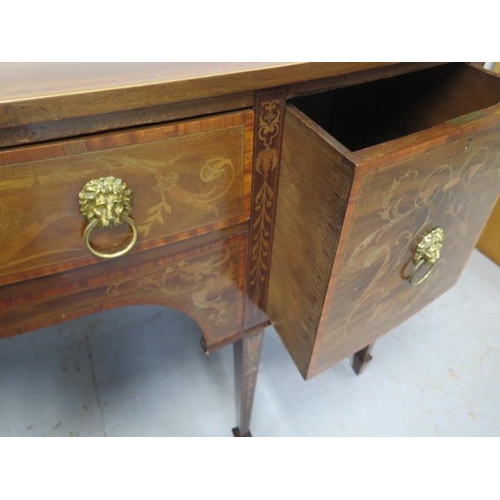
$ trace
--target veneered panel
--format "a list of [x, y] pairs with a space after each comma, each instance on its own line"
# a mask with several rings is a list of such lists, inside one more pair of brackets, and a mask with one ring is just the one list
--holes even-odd
[[[324, 314], [318, 343], [315, 347], [316, 360], [308, 373], [309, 377], [373, 342], [377, 337], [393, 328], [435, 299], [455, 283], [467, 261], [484, 224], [500, 191], [500, 129], [497, 127], [479, 134], [471, 140], [463, 139], [411, 159], [369, 172], [360, 179], [361, 185], [354, 217], [336, 283], [331, 283], [330, 300]], [[445, 234], [441, 257], [431, 275], [420, 286], [411, 286], [403, 277], [411, 272], [413, 251], [424, 234], [435, 227], [441, 227]]]
[[184, 311], [193, 317], [199, 324], [208, 350], [216, 348], [242, 332], [246, 250], [247, 234], [243, 234], [163, 257], [159, 248], [142, 253], [141, 259], [136, 255], [126, 256], [119, 263], [107, 262], [66, 273], [32, 280], [31, 286], [20, 283], [0, 287], [0, 337], [7, 337], [103, 310], [118, 307], [137, 304], [156, 304], [174, 307]]
[[[253, 113], [247, 111], [191, 121], [96, 136], [85, 139], [0, 151], [0, 284], [47, 274], [55, 269], [68, 269], [96, 261], [83, 246], [82, 233], [86, 222], [79, 212], [77, 194], [88, 180], [111, 175], [123, 179], [131, 188], [134, 196], [132, 217], [138, 227], [139, 239], [135, 250], [143, 250], [237, 224], [249, 220]], [[94, 232], [100, 246], [109, 250], [122, 245], [128, 228], [124, 226], [113, 231]]]
[[305, 119], [302, 114], [293, 108], [288, 108], [285, 119], [285, 128], [274, 238], [268, 301], [268, 313], [275, 327], [303, 375], [306, 374], [320, 319], [333, 261], [342, 225], [352, 178], [352, 166], [344, 162], [342, 154], [326, 139], [320, 136], [320, 130]]

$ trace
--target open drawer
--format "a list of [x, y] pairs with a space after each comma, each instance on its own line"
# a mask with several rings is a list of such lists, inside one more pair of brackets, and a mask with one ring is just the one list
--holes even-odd
[[286, 112], [268, 305], [268, 314], [303, 375], [308, 378], [361, 349], [432, 301], [454, 284], [466, 263], [500, 191], [500, 78], [468, 64], [447, 64], [382, 80], [297, 98], [290, 102]]

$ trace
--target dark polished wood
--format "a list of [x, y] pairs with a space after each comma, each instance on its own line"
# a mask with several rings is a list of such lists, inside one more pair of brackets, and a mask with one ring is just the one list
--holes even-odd
[[234, 360], [236, 395], [237, 417], [238, 426], [232, 430], [235, 437], [251, 437], [250, 428], [250, 422], [260, 360], [264, 328], [259, 328], [250, 332], [242, 339], [234, 343]]
[[[500, 78], [472, 66], [460, 64], [438, 67], [385, 80], [296, 99], [288, 108], [284, 136], [284, 147], [268, 308], [272, 320], [303, 375], [309, 378], [360, 350], [435, 299], [455, 283], [464, 267], [499, 194], [500, 116]], [[445, 240], [441, 258], [431, 276], [415, 288], [404, 278], [416, 246], [425, 233], [436, 227], [444, 228]], [[314, 209], [314, 196], [326, 199], [327, 189], [340, 194], [349, 185], [348, 203], [332, 213], [332, 201]], [[326, 243], [324, 250], [310, 243], [309, 254], [296, 241], [312, 241], [313, 228], [319, 228], [319, 240]], [[330, 169], [348, 177], [342, 182], [333, 181]], [[412, 97], [416, 91], [420, 92], [415, 106]], [[294, 171], [297, 177], [294, 181], [287, 173]], [[309, 144], [322, 154], [315, 156]], [[308, 259], [308, 266], [301, 266], [302, 259]], [[299, 216], [305, 221], [301, 224], [295, 223]]]
[[[500, 100], [500, 90], [497, 77], [472, 66], [458, 63], [443, 65], [361, 84], [346, 87], [295, 99], [293, 103], [325, 131], [341, 143], [351, 152], [365, 150], [367, 154], [372, 146], [376, 146], [378, 155], [383, 154], [387, 164], [385, 144], [400, 138], [420, 132], [429, 133], [429, 129], [436, 126], [448, 126], [449, 129], [457, 127], [454, 120], [458, 120], [458, 127], [464, 123], [473, 122], [484, 115], [480, 111], [496, 105]], [[427, 137], [417, 138], [412, 136], [414, 146], [418, 142], [424, 142]], [[401, 144], [393, 142], [393, 146], [401, 148]]]
[[366, 368], [366, 367], [372, 360], [371, 352], [374, 344], [370, 344], [370, 345], [362, 349], [354, 354], [352, 360], [351, 365], [356, 375], [360, 375]]
[[445, 64], [442, 62], [417, 62], [409, 63], [405, 62], [391, 65], [383, 65], [365, 69], [359, 72], [351, 72], [333, 75], [325, 78], [313, 79], [288, 85], [286, 89], [287, 100], [302, 95], [309, 95], [324, 91], [352, 86], [373, 81], [381, 80], [408, 73]]
[[281, 89], [258, 94], [255, 104], [255, 112], [256, 120], [255, 127], [254, 160], [252, 192], [252, 202], [251, 225], [249, 237], [248, 274], [247, 294], [250, 300], [246, 315], [248, 326], [264, 321], [266, 317], [268, 287], [273, 245], [274, 225], [278, 193], [278, 185], [281, 157], [281, 145], [283, 133], [285, 102], [285, 92]]
[[[66, 269], [84, 266], [98, 261], [84, 246], [81, 235], [86, 222], [78, 209], [78, 193], [87, 181], [111, 175], [123, 179], [130, 187], [134, 195], [132, 217], [138, 228], [139, 238], [133, 252], [156, 247], [241, 223], [250, 218], [250, 199], [252, 160], [253, 114], [250, 110], [206, 118], [93, 136], [88, 138], [0, 151], [0, 286], [30, 277], [47, 275], [64, 264]], [[93, 236], [98, 246], [110, 250], [120, 245], [127, 236], [128, 227], [124, 225], [113, 231], [96, 231]]]
[[[88, 100], [84, 116], [71, 116], [71, 109], [62, 109], [65, 113], [69, 111], [70, 116], [64, 115], [56, 121], [51, 120], [51, 114], [36, 118], [28, 117], [31, 121], [3, 127], [0, 136], [0, 147], [11, 146], [96, 133], [146, 124], [152, 124], [252, 107], [256, 92], [250, 90], [227, 94], [225, 88], [218, 88], [222, 94], [204, 98], [197, 98], [193, 96], [187, 101], [169, 103], [151, 104], [145, 101], [141, 107], [132, 109], [128, 108], [102, 113], [102, 109], [96, 109], [92, 100]], [[296, 71], [292, 80], [283, 80], [281, 84], [289, 83], [283, 90], [287, 98], [335, 88], [343, 87], [414, 71], [426, 67], [430, 67], [444, 63], [410, 63], [363, 65], [358, 65], [351, 71], [339, 70], [338, 63], [329, 63], [329, 72], [323, 67], [323, 78], [313, 79], [309, 68], [299, 67], [310, 72], [311, 79], [301, 80], [305, 73]], [[52, 104], [59, 106], [57, 93], [44, 99], [44, 109], [51, 109]], [[148, 81], [146, 73], [141, 75], [145, 80], [141, 86], [149, 88], [152, 94], [158, 91], [157, 85]], [[248, 76], [249, 82], [258, 77], [251, 72]], [[98, 84], [98, 75], [91, 73], [94, 80], [94, 84]], [[111, 85], [106, 91], [115, 95]], [[105, 87], [109, 82], [104, 81], [100, 83]], [[47, 76], [43, 73], [40, 77], [41, 81]], [[45, 84], [50, 88], [50, 81]], [[279, 86], [277, 80], [275, 85], [268, 86]]]
[[[248, 436], [264, 326], [270, 317], [304, 378], [310, 378], [346, 356], [355, 355], [355, 368], [362, 369], [370, 358], [369, 348], [375, 339], [433, 300], [455, 282], [499, 193], [500, 86], [498, 77], [469, 64], [421, 63], [305, 63], [1, 64], [0, 76], [0, 337], [7, 337], [113, 307], [150, 303], [174, 306], [191, 315], [201, 327], [206, 353], [234, 342], [239, 414], [235, 435]], [[128, 255], [103, 262], [86, 251], [81, 238], [86, 224], [78, 209], [77, 194], [86, 181], [110, 174], [124, 179], [134, 191], [133, 217], [139, 228], [138, 244]], [[436, 224], [446, 231], [442, 257], [432, 275], [420, 287], [411, 287], [404, 278], [416, 245], [425, 232]], [[123, 245], [130, 233], [119, 229], [93, 233], [93, 244], [109, 250]]]
[[181, 102], [186, 102], [270, 88], [339, 75], [361, 72], [370, 69], [388, 66], [396, 63], [364, 62], [344, 62], [336, 63], [112, 63], [0, 63], [0, 127], [11, 127], [34, 123], [97, 115]]
[[288, 108], [285, 118], [282, 161], [280, 177], [267, 311], [275, 327], [302, 374], [306, 376], [313, 345], [313, 339], [319, 325], [332, 264], [337, 247], [352, 180], [352, 167], [344, 162], [342, 153], [317, 126], [295, 114]]
[[237, 110], [252, 107], [255, 94], [251, 92], [237, 94], [187, 102], [153, 106], [131, 110], [127, 109], [110, 113], [63, 119], [56, 121], [46, 121], [2, 128], [0, 136], [0, 147], [7, 147], [67, 138], [139, 126], [146, 124], [158, 124], [166, 122]]
[[0, 338], [11, 336], [112, 308], [143, 304], [155, 304], [178, 308], [192, 316], [201, 328], [208, 353], [226, 344], [229, 339], [240, 337], [243, 330], [243, 314], [247, 234], [242, 234], [169, 255], [162, 248], [112, 261], [49, 276], [0, 287]]

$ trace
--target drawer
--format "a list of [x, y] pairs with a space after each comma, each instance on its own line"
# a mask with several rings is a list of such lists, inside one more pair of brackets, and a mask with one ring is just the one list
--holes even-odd
[[[253, 111], [243, 111], [193, 120], [140, 128], [77, 139], [0, 151], [0, 285], [65, 269], [78, 267], [97, 261], [81, 241], [87, 223], [80, 212], [78, 195], [87, 181], [111, 176], [123, 180], [133, 193], [131, 217], [137, 228], [137, 243], [132, 252], [153, 248], [247, 221], [250, 215], [250, 200]], [[107, 231], [92, 231], [89, 240], [92, 248], [111, 253], [123, 247], [131, 238], [129, 225], [124, 224]]]
[[186, 242], [175, 243], [166, 248], [158, 248], [135, 254], [127, 255], [113, 262], [105, 261], [87, 267], [0, 287], [0, 338], [14, 335], [112, 308], [142, 304], [154, 304], [176, 308], [189, 314], [201, 328], [206, 349], [210, 351], [223, 345], [241, 333], [243, 329], [245, 272], [247, 233], [242, 233], [186, 249]]
[[[298, 98], [289, 103], [286, 114], [269, 294], [268, 313], [304, 377], [309, 378], [366, 346], [435, 299], [455, 283], [466, 263], [500, 191], [500, 78], [466, 64], [450, 64], [370, 83]], [[428, 241], [438, 233], [445, 234], [439, 252], [430, 252]]]

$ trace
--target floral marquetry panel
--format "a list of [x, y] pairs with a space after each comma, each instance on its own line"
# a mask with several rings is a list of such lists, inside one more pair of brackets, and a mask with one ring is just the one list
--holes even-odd
[[[134, 251], [152, 248], [244, 222], [250, 218], [250, 195], [253, 134], [253, 111], [243, 111], [194, 120], [94, 136], [89, 138], [0, 151], [0, 284], [18, 281], [28, 276], [42, 276], [58, 270], [82, 266], [95, 260], [84, 247], [82, 236], [86, 222], [78, 209], [78, 193], [88, 181], [113, 175], [127, 183], [133, 196], [132, 217], [138, 229], [138, 241]], [[111, 230], [95, 231], [93, 245], [107, 251], [120, 247], [127, 238], [127, 224]]]
[[[203, 331], [204, 343], [209, 351], [242, 333], [243, 320], [246, 246], [247, 235], [243, 234], [178, 253], [164, 256], [162, 249], [147, 251], [144, 256], [149, 259], [141, 263], [136, 255], [124, 257], [118, 265], [113, 262], [105, 262], [86, 270], [76, 269], [71, 273], [64, 273], [60, 276], [40, 278], [35, 285], [26, 286], [23, 282], [0, 288], [0, 318], [2, 322], [0, 337], [35, 329], [65, 320], [111, 308], [140, 304], [156, 304], [176, 308], [191, 316]], [[56, 289], [58, 294], [47, 293], [47, 288]]]
[[[413, 158], [366, 173], [360, 180], [360, 190], [337, 283], [333, 289], [332, 300], [323, 317], [323, 330], [315, 372], [364, 347], [432, 301], [455, 283], [467, 261], [485, 222], [500, 192], [500, 131], [497, 127], [471, 138], [465, 138]], [[436, 228], [441, 228], [444, 234], [439, 259], [430, 275], [417, 286], [412, 286], [406, 278], [414, 265], [413, 256], [423, 237]]]

